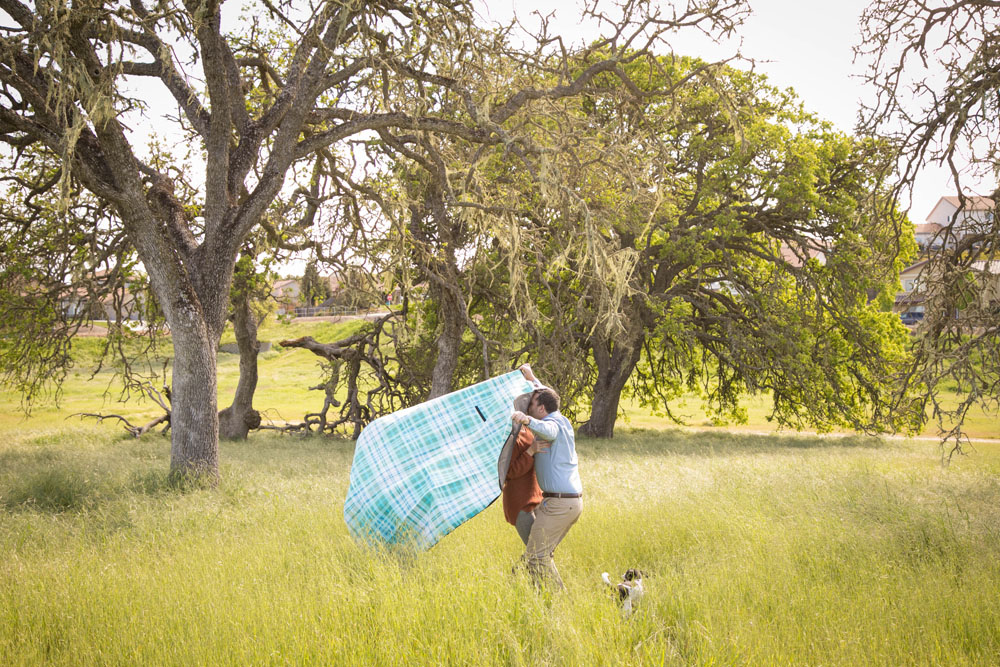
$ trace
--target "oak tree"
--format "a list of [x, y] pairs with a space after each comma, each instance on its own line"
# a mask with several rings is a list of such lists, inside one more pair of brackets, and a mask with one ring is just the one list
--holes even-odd
[[[221, 1], [131, 0], [127, 2], [26, 3], [19, 0], [0, 0], [0, 8], [8, 17], [0, 43], [0, 141], [9, 147], [4, 159], [19, 161], [28, 149], [59, 157], [62, 169], [53, 187], [64, 204], [84, 189], [115, 216], [142, 265], [169, 326], [174, 348], [171, 424], [171, 474], [218, 477], [217, 347], [229, 310], [234, 268], [243, 242], [260, 225], [294, 169], [306, 169], [321, 152], [340, 160], [352, 138], [390, 127], [413, 133], [445, 133], [475, 144], [516, 148], [517, 115], [538, 100], [569, 98], [587, 90], [598, 75], [609, 72], [625, 85], [627, 77], [620, 65], [626, 51], [658, 43], [668, 30], [681, 27], [693, 17], [732, 11], [739, 3], [712, 2], [669, 13], [641, 1], [624, 2], [620, 18], [610, 26], [606, 51], [591, 53], [583, 70], [562, 70], [556, 85], [523, 88], [498, 97], [489, 84], [488, 66], [462, 77], [425, 68], [427, 52], [440, 51], [488, 63], [491, 59], [515, 59], [528, 71], [559, 50], [560, 42], [545, 34], [524, 47], [510, 45], [502, 31], [478, 31], [475, 7], [461, 0], [418, 2], [402, 0], [259, 3], [243, 16], [228, 12]], [[145, 148], [139, 129], [171, 123], [173, 139], [193, 148], [192, 161], [198, 165], [196, 204], [178, 192], [186, 166], [160, 158]], [[439, 116], [424, 93], [428, 89], [462, 100], [461, 116]], [[149, 116], [163, 105], [163, 92], [177, 110], [176, 117]], [[31, 184], [49, 183], [39, 175]]]
[[771, 88], [761, 75], [686, 58], [664, 58], [645, 74], [650, 86], [675, 91], [667, 100], [650, 100], [640, 115], [632, 105], [609, 105], [600, 101], [582, 106], [576, 119], [566, 116], [563, 136], [575, 135], [585, 159], [560, 171], [575, 174], [574, 199], [552, 216], [562, 223], [533, 238], [543, 258], [528, 285], [541, 286], [528, 301], [546, 304], [535, 317], [539, 344], [554, 341], [547, 356], [570, 368], [585, 359], [575, 394], [591, 407], [581, 432], [611, 438], [622, 397], [630, 394], [645, 405], [668, 412], [668, 401], [684, 391], [699, 390], [716, 412], [739, 417], [739, 397], [766, 392], [773, 400], [772, 418], [786, 424], [878, 430], [893, 427], [887, 408], [891, 371], [903, 358], [904, 328], [884, 306], [895, 285], [906, 242], [902, 215], [876, 206], [886, 194], [891, 155], [883, 143], [840, 135], [803, 111], [792, 93]]

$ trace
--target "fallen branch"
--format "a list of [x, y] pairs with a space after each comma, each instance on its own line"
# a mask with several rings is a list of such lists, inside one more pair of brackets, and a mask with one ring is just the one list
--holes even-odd
[[[287, 432], [313, 432], [335, 434], [340, 426], [347, 426], [353, 430], [352, 438], [357, 438], [362, 428], [373, 419], [413, 403], [419, 391], [409, 382], [390, 372], [389, 368], [399, 365], [397, 360], [389, 357], [385, 351], [398, 347], [380, 339], [384, 334], [394, 343], [394, 333], [387, 325], [396, 318], [405, 319], [409, 300], [404, 300], [402, 309], [385, 315], [351, 336], [332, 343], [321, 343], [308, 336], [279, 342], [284, 347], [306, 349], [329, 362], [330, 374], [326, 381], [309, 389], [325, 391], [324, 405], [319, 412], [305, 414], [304, 421], [280, 427], [272, 426], [267, 428]], [[346, 397], [343, 402], [336, 399], [334, 394], [342, 384], [346, 390]], [[331, 407], [340, 409], [335, 418], [327, 419]]]
[[86, 418], [95, 418], [99, 424], [106, 419], [117, 419], [121, 421], [126, 431], [136, 438], [140, 437], [162, 423], [166, 422], [166, 425], [161, 433], [165, 433], [169, 428], [170, 413], [161, 415], [143, 426], [138, 426], [134, 425], [121, 415], [113, 414], [103, 415], [99, 413], [76, 413], [66, 418], [79, 416], [81, 419]]
[[100, 423], [107, 419], [117, 419], [122, 422], [123, 428], [135, 438], [140, 437], [161, 424], [165, 424], [160, 434], [165, 434], [170, 428], [171, 411], [169, 407], [170, 393], [170, 387], [164, 387], [162, 393], [147, 383], [139, 387], [140, 391], [163, 409], [164, 413], [146, 424], [141, 426], [134, 425], [127, 419], [121, 415], [113, 414], [104, 415], [99, 413], [76, 413], [67, 417], [94, 418]]

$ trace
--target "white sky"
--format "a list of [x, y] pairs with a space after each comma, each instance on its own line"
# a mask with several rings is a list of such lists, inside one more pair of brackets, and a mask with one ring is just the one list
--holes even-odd
[[[713, 59], [726, 57], [739, 49], [743, 57], [756, 60], [756, 70], [767, 75], [773, 85], [794, 89], [808, 110], [833, 123], [840, 131], [851, 132], [857, 119], [860, 100], [867, 97], [866, 88], [858, 76], [863, 72], [863, 63], [854, 64], [853, 47], [860, 42], [859, 18], [868, 0], [749, 0], [753, 12], [739, 30], [742, 46], [737, 41], [719, 44], [689, 34], [679, 35], [672, 45], [677, 52]], [[580, 25], [579, 3], [575, 0], [531, 0], [530, 4], [520, 0], [495, 0], [483, 14], [501, 22], [509, 17], [515, 6], [523, 22], [530, 24], [529, 12], [555, 13], [550, 25], [563, 35], [595, 36], [594, 25]], [[941, 196], [955, 194], [946, 170], [929, 168], [919, 174], [909, 216], [916, 225], [922, 223]]]

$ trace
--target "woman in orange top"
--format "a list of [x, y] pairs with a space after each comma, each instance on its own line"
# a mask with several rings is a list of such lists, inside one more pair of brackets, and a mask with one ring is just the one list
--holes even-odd
[[502, 494], [502, 500], [505, 517], [508, 523], [514, 525], [523, 542], [527, 544], [534, 518], [533, 510], [542, 500], [542, 492], [537, 482], [534, 468], [535, 436], [526, 428], [522, 427], [519, 431], [509, 466]]

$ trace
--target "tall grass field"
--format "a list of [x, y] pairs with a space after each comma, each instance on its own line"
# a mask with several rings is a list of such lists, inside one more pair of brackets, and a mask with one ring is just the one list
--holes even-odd
[[[1000, 662], [1000, 453], [989, 445], [943, 469], [930, 444], [855, 438], [824, 439], [671, 431], [627, 433], [610, 442], [581, 440], [578, 445], [586, 493], [584, 514], [555, 554], [568, 591], [536, 593], [522, 572], [513, 573], [521, 544], [496, 503], [425, 553], [384, 551], [352, 542], [341, 516], [353, 446], [349, 441], [256, 434], [246, 443], [222, 445], [223, 480], [217, 489], [178, 489], [167, 485], [168, 441], [160, 436], [130, 439], [111, 426], [75, 425], [7, 431], [0, 460], [0, 665], [179, 664], [484, 664], [547, 665], [636, 664], [988, 665]], [[618, 573], [631, 566], [646, 570], [646, 593], [636, 614], [626, 620], [600, 580], [601, 571]]]
[[[119, 402], [110, 370], [91, 377], [99, 341], [90, 339], [74, 348], [79, 364], [69, 375], [59, 405], [43, 402], [25, 419], [16, 394], [0, 391], [0, 665], [692, 665], [1000, 665], [1000, 442], [983, 442], [944, 468], [934, 442], [871, 438], [764, 435], [709, 426], [692, 399], [692, 423], [705, 431], [676, 430], [630, 406], [614, 441], [577, 441], [585, 493], [583, 516], [555, 553], [567, 591], [539, 593], [516, 567], [522, 545], [496, 503], [426, 552], [388, 551], [353, 542], [341, 517], [354, 445], [350, 440], [254, 433], [247, 442], [221, 444], [222, 480], [217, 489], [168, 485], [169, 439], [155, 432], [133, 440], [116, 423], [66, 418], [77, 412], [121, 413], [140, 425], [159, 411], [151, 403]], [[316, 358], [306, 351], [275, 348], [263, 354], [256, 403], [272, 421], [297, 420], [322, 404]], [[642, 568], [646, 593], [636, 613], [626, 620], [600, 577], [605, 570], [616, 577], [627, 568]], [[351, 324], [272, 324], [262, 330], [262, 339], [274, 341], [309, 334], [327, 342], [343, 336]], [[219, 354], [220, 406], [229, 404], [238, 371], [237, 356]], [[1000, 429], [995, 416], [980, 415], [973, 422], [975, 435], [996, 439]], [[748, 403], [749, 430], [766, 430], [764, 400]]]

